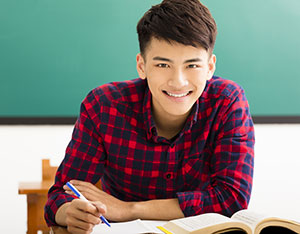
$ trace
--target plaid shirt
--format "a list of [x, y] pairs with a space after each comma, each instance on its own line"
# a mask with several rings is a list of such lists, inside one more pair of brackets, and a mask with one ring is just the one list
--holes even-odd
[[79, 117], [76, 123], [71, 140], [67, 148], [65, 157], [57, 171], [55, 183], [49, 191], [47, 203], [45, 207], [45, 218], [49, 226], [55, 225], [55, 214], [60, 205], [75, 198], [65, 193], [62, 186], [71, 179], [83, 180], [94, 184], [101, 180], [104, 191], [124, 201], [142, 201], [152, 199], [178, 198], [180, 206], [185, 216], [189, 216], [209, 212], [215, 212], [229, 216], [238, 210], [246, 208], [249, 202], [252, 186], [254, 151], [254, 131], [253, 124], [249, 111], [248, 103], [241, 87], [234, 82], [217, 77], [213, 77], [207, 84], [201, 96], [194, 105], [190, 114], [183, 128], [178, 135], [171, 140], [158, 136], [151, 111], [151, 95], [146, 80], [138, 79], [122, 82], [116, 82], [103, 85], [91, 91], [82, 103]]

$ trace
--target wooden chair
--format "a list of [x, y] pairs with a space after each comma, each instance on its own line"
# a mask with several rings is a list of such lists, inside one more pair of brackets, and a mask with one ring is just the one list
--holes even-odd
[[[36, 234], [40, 229], [44, 233], [49, 233], [51, 229], [47, 225], [44, 219], [44, 207], [46, 203], [47, 199], [47, 194], [49, 189], [54, 182], [54, 178], [57, 170], [57, 167], [50, 165], [50, 159], [42, 159], [42, 182], [19, 182], [19, 194], [23, 194], [27, 195], [27, 234]], [[96, 184], [97, 187], [102, 190], [101, 179]]]
[[58, 168], [50, 165], [50, 159], [42, 159], [42, 182], [19, 182], [19, 194], [23, 194], [27, 195], [27, 234], [36, 233], [40, 230], [44, 233], [49, 233], [50, 229], [47, 225], [44, 219], [44, 207], [47, 200], [47, 194], [49, 189], [54, 181], [55, 174]]

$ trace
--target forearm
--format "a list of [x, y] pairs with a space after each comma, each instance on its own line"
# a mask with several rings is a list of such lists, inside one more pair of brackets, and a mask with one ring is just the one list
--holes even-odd
[[45, 206], [45, 211], [44, 215], [48, 226], [53, 226], [57, 225], [56, 220], [56, 214], [58, 210], [59, 209], [65, 204], [70, 202], [75, 198], [73, 195], [67, 194], [62, 190], [61, 189], [62, 185], [59, 184], [59, 181], [57, 184], [53, 185], [50, 189], [48, 194], [48, 198], [47, 202]]
[[[128, 202], [126, 218], [124, 216], [122, 221], [133, 220], [137, 219], [154, 220], [168, 220], [185, 217], [179, 206], [178, 199], [169, 199], [153, 200], [138, 202]], [[70, 204], [69, 201], [58, 208], [55, 216], [55, 220], [58, 225], [63, 226], [67, 226], [66, 219], [66, 211]]]
[[66, 219], [66, 210], [70, 204], [70, 202], [68, 202], [64, 204], [59, 207], [56, 213], [55, 217], [55, 221], [58, 225], [63, 226], [67, 226]]
[[230, 217], [234, 213], [239, 210], [247, 208], [248, 202], [248, 198], [246, 194], [238, 188], [234, 188], [232, 185], [228, 184], [224, 181], [218, 181], [214, 180], [205, 190], [199, 191], [195, 191], [183, 192], [177, 193], [178, 199], [180, 203], [180, 206], [185, 216], [190, 216], [197, 215], [205, 213], [218, 213]]
[[160, 220], [169, 220], [184, 217], [184, 215], [179, 205], [177, 197], [173, 199], [169, 199], [153, 200], [138, 202], [132, 202], [132, 206], [131, 214], [133, 216], [129, 219], [137, 219]]

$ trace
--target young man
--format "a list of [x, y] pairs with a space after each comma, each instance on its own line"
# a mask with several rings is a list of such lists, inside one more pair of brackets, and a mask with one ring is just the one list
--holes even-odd
[[[215, 22], [208, 9], [197, 0], [165, 0], [160, 4], [152, 7], [142, 18], [137, 25], [141, 53], [137, 55], [137, 68], [140, 78], [132, 80], [103, 85], [91, 91], [82, 103], [80, 115], [75, 125], [72, 139], [67, 148], [65, 157], [57, 172], [55, 183], [49, 191], [49, 198], [45, 208], [45, 217], [49, 226], [54, 225], [67, 226], [70, 232], [87, 233], [91, 231], [94, 225], [100, 222], [99, 215], [103, 214], [110, 221], [125, 221], [135, 219], [157, 219], [166, 220], [209, 212], [217, 212], [229, 216], [238, 210], [246, 208], [249, 202], [252, 185], [254, 148], [254, 131], [247, 101], [242, 88], [233, 82], [214, 76], [216, 59], [213, 49], [217, 32]], [[69, 180], [91, 203], [77, 199], [65, 185]], [[101, 179], [102, 189], [94, 185]]]

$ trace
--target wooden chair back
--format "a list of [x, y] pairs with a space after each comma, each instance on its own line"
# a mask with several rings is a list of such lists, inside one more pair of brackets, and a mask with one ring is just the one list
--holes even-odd
[[[42, 159], [42, 181], [38, 182], [19, 182], [19, 194], [23, 194], [27, 196], [27, 234], [34, 233], [38, 233], [36, 232], [41, 231], [44, 233], [49, 233], [50, 229], [48, 228], [44, 219], [44, 207], [46, 203], [47, 199], [47, 193], [50, 187], [53, 185], [56, 172], [58, 167], [50, 165], [50, 159]], [[97, 187], [102, 190], [101, 179], [96, 184]]]
[[55, 175], [58, 167], [54, 166], [51, 166], [50, 164], [50, 160], [48, 159], [42, 159], [42, 181], [52, 181], [54, 182]]

